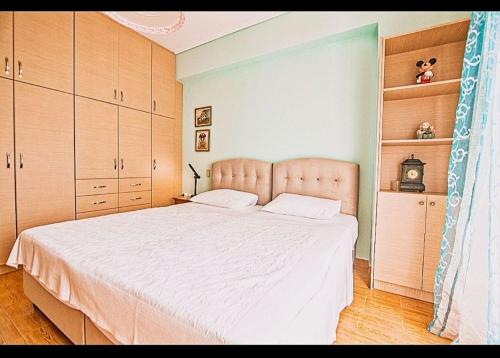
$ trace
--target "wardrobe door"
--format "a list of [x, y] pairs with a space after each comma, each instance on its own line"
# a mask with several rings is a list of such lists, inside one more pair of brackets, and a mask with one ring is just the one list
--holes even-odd
[[182, 192], [182, 145], [183, 111], [183, 86], [181, 82], [176, 82], [175, 91], [175, 146], [175, 167], [176, 173], [174, 181], [174, 188], [173, 190], [176, 196]]
[[377, 220], [376, 233], [374, 278], [378, 280], [421, 290], [422, 280], [422, 271], [425, 227], [426, 205], [426, 195], [401, 193], [379, 192], [378, 197]]
[[436, 269], [439, 262], [442, 238], [446, 212], [446, 196], [442, 195], [427, 195], [427, 210], [426, 223], [425, 244], [424, 255], [423, 278], [422, 289], [429, 292], [433, 292], [434, 288], [435, 276]]
[[13, 68], [12, 66], [13, 62], [13, 12], [7, 11], [0, 11], [0, 62], [1, 68], [0, 73], [0, 77], [12, 78]]
[[90, 99], [79, 97], [75, 97], [75, 117], [76, 179], [107, 178], [118, 178], [118, 106]]
[[75, 12], [75, 94], [112, 103], [118, 103], [118, 63], [119, 25], [104, 15], [96, 12]]
[[0, 265], [4, 265], [16, 238], [15, 190], [14, 173], [15, 168], [14, 161], [14, 139], [13, 116], [13, 81], [11, 80], [0, 78], [0, 153], [1, 157], [0, 166]]
[[120, 27], [119, 38], [119, 104], [127, 107], [149, 112], [151, 112], [151, 42], [138, 34], [124, 27]]
[[120, 107], [119, 110], [119, 148], [120, 158], [119, 169], [119, 178], [136, 177], [151, 177], [151, 114], [136, 110]]
[[156, 44], [152, 43], [152, 113], [172, 118], [174, 118], [175, 112], [175, 87], [176, 83], [175, 79], [176, 73], [176, 62], [175, 55], [169, 51]]
[[172, 204], [172, 198], [180, 193], [174, 189], [176, 176], [180, 173], [176, 173], [175, 140], [175, 120], [173, 119], [156, 115], [152, 115], [152, 148], [153, 158], [152, 185], [152, 203], [153, 207], [160, 206], [164, 206]]
[[15, 55], [14, 68], [14, 78], [20, 81], [72, 93], [73, 89], [73, 12], [14, 12], [14, 51]]
[[15, 82], [15, 120], [16, 166], [17, 218], [18, 232], [35, 226], [75, 219], [74, 146], [73, 107], [73, 96], [69, 94], [21, 83]]

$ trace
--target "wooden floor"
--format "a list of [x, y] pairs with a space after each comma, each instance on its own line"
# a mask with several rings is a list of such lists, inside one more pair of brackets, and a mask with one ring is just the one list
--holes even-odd
[[[369, 278], [369, 269], [366, 261], [356, 260], [355, 267], [354, 290], [354, 303], [342, 312], [337, 332], [337, 344], [449, 344], [450, 341], [436, 336], [430, 333], [425, 329], [432, 316], [432, 304], [376, 290], [369, 290], [368, 286]], [[40, 311], [34, 309], [29, 300], [24, 296], [22, 288], [22, 270], [0, 275], [0, 344], [72, 344]]]

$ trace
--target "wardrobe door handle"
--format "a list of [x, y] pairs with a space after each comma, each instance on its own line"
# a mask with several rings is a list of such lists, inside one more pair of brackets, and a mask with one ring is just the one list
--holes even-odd
[[156, 111], [156, 102], [154, 99], [153, 104], [153, 111]]
[[118, 90], [114, 89], [114, 97], [115, 101], [117, 98], [117, 91]]
[[23, 155], [24, 154], [20, 153], [20, 168], [21, 170], [24, 166], [23, 161]]
[[19, 71], [19, 72], [18, 76], [21, 80], [23, 76], [23, 73], [22, 62], [20, 61], [18, 61]]
[[156, 161], [154, 158], [153, 163], [153, 170], [156, 170]]
[[124, 161], [122, 157], [121, 159], [121, 170], [125, 169], [124, 168]]
[[7, 163], [6, 165], [7, 169], [10, 169], [11, 165], [10, 158], [10, 153], [6, 153], [6, 157]]
[[118, 159], [114, 158], [114, 170], [118, 169], [117, 168], [117, 160]]
[[419, 205], [423, 206], [424, 205], [424, 201], [420, 201], [419, 204]]
[[123, 96], [123, 91], [120, 91], [120, 95], [121, 97], [120, 101], [123, 102], [124, 94]]
[[9, 75], [10, 74], [10, 70], [9, 61], [8, 57], [5, 57], [5, 68], [4, 66], [5, 75]]

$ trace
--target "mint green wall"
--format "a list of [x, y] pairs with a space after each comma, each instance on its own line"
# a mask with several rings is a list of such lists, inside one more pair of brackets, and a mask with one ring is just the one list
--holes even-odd
[[[376, 121], [377, 61], [377, 35], [376, 26], [369, 26], [351, 33], [331, 37], [283, 51], [235, 66], [230, 66], [208, 74], [184, 79], [184, 129], [183, 148], [185, 169], [183, 177], [183, 191], [193, 192], [193, 180], [186, 163], [192, 163], [203, 178], [198, 182], [200, 191], [208, 190], [210, 179], [204, 174], [214, 160], [238, 157], [246, 157], [274, 161], [300, 157], [317, 156], [358, 162], [361, 168], [360, 189], [358, 256], [368, 258], [370, 246], [371, 219]], [[194, 135], [193, 108], [211, 104], [213, 108], [213, 124], [211, 128], [211, 152], [194, 152]]]

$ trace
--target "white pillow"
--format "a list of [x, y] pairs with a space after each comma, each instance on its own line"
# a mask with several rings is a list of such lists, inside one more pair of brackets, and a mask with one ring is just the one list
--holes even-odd
[[261, 210], [273, 213], [303, 217], [317, 219], [330, 219], [340, 213], [341, 205], [341, 201], [294, 194], [282, 193], [277, 197], [262, 208]]
[[195, 196], [190, 199], [193, 202], [215, 206], [227, 208], [232, 208], [234, 209], [257, 205], [258, 197], [256, 194], [245, 192], [229, 189], [217, 189], [215, 190], [207, 191], [202, 193]]

